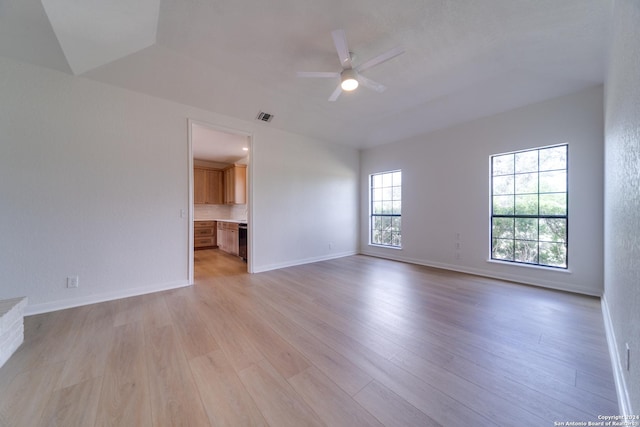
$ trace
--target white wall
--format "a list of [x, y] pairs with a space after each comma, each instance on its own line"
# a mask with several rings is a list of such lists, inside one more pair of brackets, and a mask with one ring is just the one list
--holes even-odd
[[254, 271], [261, 271], [295, 264], [348, 255], [357, 253], [359, 156], [357, 151], [343, 146], [320, 144], [311, 140], [283, 132], [274, 131], [270, 140], [264, 140], [258, 134], [254, 139], [254, 144], [252, 161], [253, 171], [253, 226], [255, 237]]
[[[27, 314], [184, 285], [188, 283], [188, 218], [180, 217], [180, 210], [188, 210], [188, 163], [187, 118], [253, 133], [254, 139], [253, 176], [254, 266], [258, 270], [357, 251], [357, 237], [342, 226], [356, 230], [358, 156], [355, 150], [336, 147], [287, 133], [273, 131], [262, 123], [239, 120], [0, 57], [0, 299], [28, 295]], [[66, 289], [66, 277], [79, 274], [79, 289]], [[315, 240], [333, 241], [332, 252]], [[336, 205], [343, 209], [337, 221]], [[292, 206], [299, 210], [292, 216]]]
[[[628, 414], [637, 414], [640, 409], [640, 25], [640, 3], [636, 0], [615, 0], [612, 26], [613, 34], [608, 71], [605, 87], [606, 98], [605, 147], [605, 315], [614, 363], [614, 369], [617, 375], [618, 393], [622, 411]], [[631, 355], [630, 371], [626, 371], [625, 354], [626, 342], [630, 343]]]
[[[536, 104], [389, 145], [368, 149], [361, 153], [360, 198], [361, 220], [360, 249], [362, 253], [533, 284], [600, 296], [603, 286], [603, 91], [599, 86], [575, 94]], [[503, 263], [490, 262], [490, 209], [489, 158], [493, 154], [562, 143], [569, 142], [569, 272]], [[398, 250], [368, 246], [368, 176], [372, 173], [400, 168], [403, 174], [402, 249]], [[456, 233], [460, 234], [460, 259], [455, 258]]]

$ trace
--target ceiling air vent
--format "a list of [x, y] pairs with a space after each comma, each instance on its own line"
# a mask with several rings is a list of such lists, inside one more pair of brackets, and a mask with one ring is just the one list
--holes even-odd
[[269, 113], [263, 112], [261, 111], [256, 118], [261, 121], [268, 122], [269, 122], [272, 120], [273, 116], [274, 115]]

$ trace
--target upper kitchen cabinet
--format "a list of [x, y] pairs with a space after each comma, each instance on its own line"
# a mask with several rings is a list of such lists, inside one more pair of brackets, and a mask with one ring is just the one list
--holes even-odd
[[194, 204], [223, 204], [225, 193], [223, 183], [223, 170], [196, 166], [194, 169]]
[[235, 164], [228, 167], [223, 170], [224, 176], [224, 200], [226, 204], [246, 204], [247, 202], [246, 192], [247, 180], [247, 165]]

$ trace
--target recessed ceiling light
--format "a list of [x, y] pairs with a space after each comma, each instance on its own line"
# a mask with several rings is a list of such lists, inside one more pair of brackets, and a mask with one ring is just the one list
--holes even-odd
[[245, 151], [249, 151], [249, 148], [247, 147], [243, 147], [242, 150]]

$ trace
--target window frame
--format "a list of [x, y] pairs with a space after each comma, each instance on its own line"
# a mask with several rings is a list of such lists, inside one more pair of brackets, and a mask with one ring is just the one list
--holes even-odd
[[[491, 155], [489, 159], [490, 188], [490, 261], [565, 271], [569, 271], [569, 143], [557, 144]], [[554, 265], [540, 263], [540, 243], [548, 243], [557, 244], [563, 242], [540, 240], [540, 219], [563, 219], [565, 223], [564, 238], [564, 265]], [[564, 201], [564, 215], [554, 214], [540, 214], [540, 195], [560, 194], [564, 192], [541, 192], [540, 185], [540, 174], [547, 172], [557, 172], [563, 170], [565, 174]], [[513, 196], [513, 214], [494, 214], [495, 202], [494, 195], [494, 177], [513, 176], [514, 184], [513, 194], [504, 194]], [[563, 169], [546, 169], [540, 170], [540, 151], [559, 147], [565, 147], [565, 160]], [[515, 227], [517, 219], [537, 219], [536, 240], [518, 239]], [[517, 241], [528, 242], [536, 242], [536, 254], [537, 262], [530, 262], [515, 259], [515, 250]], [[516, 172], [515, 155], [528, 152], [537, 152], [537, 164], [536, 171]], [[533, 195], [537, 195], [537, 214], [517, 214], [516, 209], [516, 200], [518, 195]], [[494, 237], [494, 218], [514, 218], [514, 226], [513, 237], [509, 239], [500, 237]], [[515, 186], [517, 176], [532, 173], [537, 173], [537, 191], [533, 193], [518, 193]], [[494, 175], [494, 158], [513, 154], [514, 158], [513, 172], [509, 174]], [[513, 259], [494, 258], [494, 243], [496, 239], [513, 241]]]
[[[369, 174], [368, 187], [369, 185], [369, 233], [368, 244], [371, 246], [394, 249], [402, 249], [402, 225], [401, 221], [402, 215], [402, 169], [394, 169], [396, 170], [391, 170], [373, 173]], [[400, 213], [394, 213], [392, 207], [392, 213], [375, 213], [374, 204], [377, 201], [374, 196], [374, 190], [378, 189], [381, 190], [388, 187], [374, 187], [374, 177], [378, 176], [391, 175], [396, 173], [400, 173], [400, 199], [398, 200], [392, 197], [391, 202], [397, 201], [400, 202]], [[400, 218], [400, 224], [398, 228], [399, 245], [380, 243], [374, 242], [374, 233], [377, 228], [374, 228], [375, 218]], [[399, 186], [390, 185], [391, 188]], [[380, 200], [381, 203], [384, 199]]]

